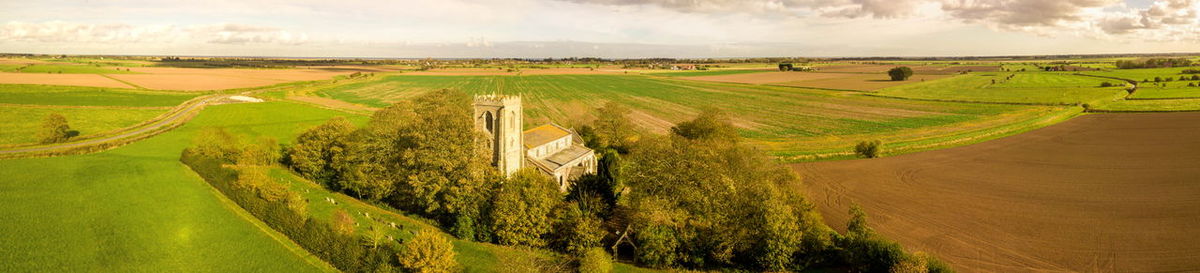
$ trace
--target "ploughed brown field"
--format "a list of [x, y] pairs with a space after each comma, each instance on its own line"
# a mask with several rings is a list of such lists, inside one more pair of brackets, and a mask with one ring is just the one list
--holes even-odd
[[848, 207], [856, 202], [868, 213], [871, 227], [911, 249], [934, 253], [962, 272], [1184, 272], [1200, 268], [1200, 152], [1200, 113], [1158, 113], [1154, 114], [1099, 114], [1082, 116], [1057, 125], [1006, 138], [957, 148], [866, 160], [839, 161], [793, 164], [805, 179], [805, 191], [835, 229], [844, 230]]

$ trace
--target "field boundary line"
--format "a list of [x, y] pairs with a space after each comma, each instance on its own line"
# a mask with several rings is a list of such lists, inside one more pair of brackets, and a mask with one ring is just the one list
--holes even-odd
[[134, 87], [137, 89], [144, 90], [149, 90], [149, 89], [133, 83], [123, 80], [112, 77], [106, 74], [97, 74], [99, 75], [106, 78], [123, 83], [124, 84]]

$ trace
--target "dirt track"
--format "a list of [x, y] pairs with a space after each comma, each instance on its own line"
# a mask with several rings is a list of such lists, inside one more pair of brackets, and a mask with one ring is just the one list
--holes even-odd
[[848, 205], [858, 203], [869, 213], [872, 227], [909, 248], [934, 253], [962, 272], [1179, 272], [1200, 270], [1200, 152], [1200, 113], [1165, 113], [1157, 114], [1106, 114], [1081, 116], [1061, 124], [994, 141], [957, 148], [869, 160], [838, 161], [796, 164], [792, 166], [806, 179], [806, 192], [835, 229], [844, 230]]

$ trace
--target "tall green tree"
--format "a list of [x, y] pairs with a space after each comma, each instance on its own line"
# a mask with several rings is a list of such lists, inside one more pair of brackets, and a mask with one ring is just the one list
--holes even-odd
[[728, 116], [719, 109], [712, 107], [708, 107], [703, 109], [695, 119], [680, 123], [671, 128], [672, 133], [693, 140], [713, 140], [732, 141], [736, 142], [739, 138], [737, 130], [732, 124]]
[[544, 246], [546, 244], [545, 235], [551, 232], [553, 223], [552, 212], [562, 201], [562, 197], [557, 188], [555, 182], [549, 177], [534, 169], [527, 168], [514, 173], [499, 189], [495, 196], [490, 214], [491, 228], [498, 243], [508, 245]]
[[291, 167], [304, 176], [331, 186], [337, 177], [337, 173], [332, 163], [335, 156], [343, 152], [346, 145], [346, 138], [355, 130], [355, 126], [343, 117], [336, 117], [322, 124], [307, 130], [299, 135], [290, 150], [288, 158]]
[[615, 149], [621, 152], [626, 152], [631, 145], [639, 139], [635, 126], [627, 117], [633, 112], [628, 108], [617, 102], [611, 101], [596, 110], [597, 118], [589, 130], [595, 133], [583, 136], [588, 139], [587, 146], [598, 150]]
[[55, 113], [53, 113], [46, 116], [43, 121], [39, 135], [40, 143], [46, 144], [63, 142], [67, 140], [71, 137], [71, 131], [66, 118], [62, 115]]
[[904, 66], [896, 67], [891, 69], [887, 72], [892, 81], [902, 81], [906, 80], [914, 74], [913, 70], [911, 68]]

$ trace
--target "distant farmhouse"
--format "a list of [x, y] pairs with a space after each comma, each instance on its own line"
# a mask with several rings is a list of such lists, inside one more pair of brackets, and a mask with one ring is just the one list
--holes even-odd
[[505, 175], [509, 176], [524, 167], [534, 167], [554, 179], [559, 185], [560, 191], [567, 191], [570, 181], [580, 176], [596, 172], [596, 159], [594, 151], [582, 145], [583, 141], [575, 131], [550, 123], [521, 132], [523, 125], [522, 105], [520, 96], [485, 95], [474, 97], [474, 113], [476, 129], [486, 133], [488, 137], [487, 141], [492, 150], [493, 165]]

